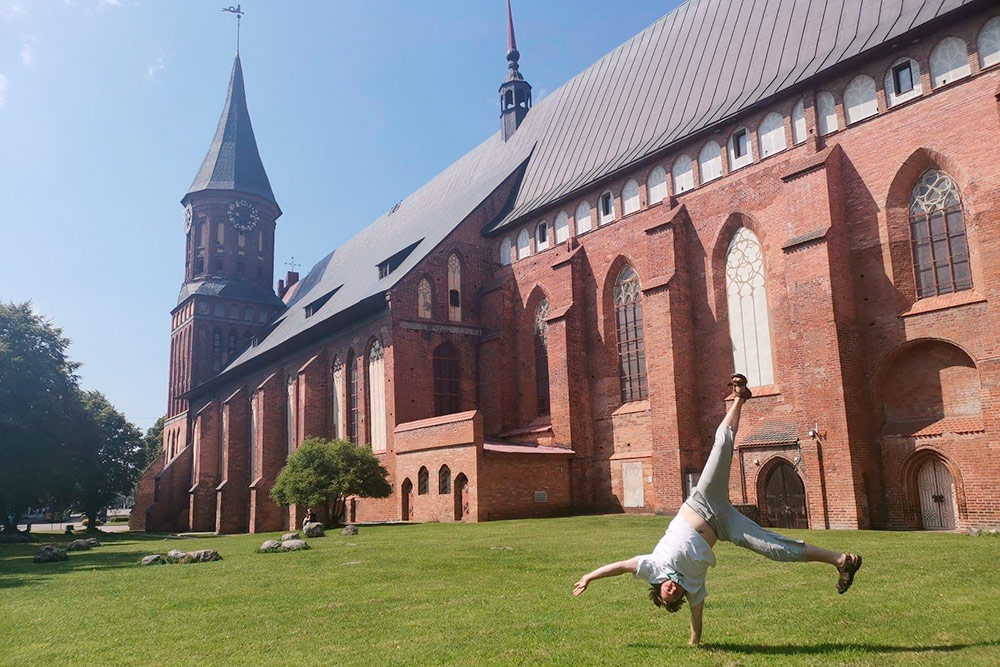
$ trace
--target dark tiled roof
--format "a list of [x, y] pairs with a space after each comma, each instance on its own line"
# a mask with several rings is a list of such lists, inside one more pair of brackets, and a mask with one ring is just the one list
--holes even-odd
[[189, 190], [187, 195], [206, 190], [232, 190], [257, 195], [276, 204], [270, 184], [259, 154], [247, 106], [241, 62], [238, 53], [234, 62], [226, 100], [214, 138], [206, 156]]
[[185, 283], [181, 288], [177, 303], [181, 303], [194, 294], [221, 297], [236, 300], [268, 305], [281, 306], [282, 302], [270, 289], [254, 286], [245, 281], [231, 280], [214, 280], [210, 278], [199, 282]]
[[[497, 229], [691, 135], [855, 56], [975, 0], [830, 0], [690, 0], [587, 68], [533, 107], [515, 134], [504, 143], [496, 133], [319, 262], [302, 281], [282, 322], [262, 341], [233, 362], [227, 371], [238, 367], [384, 291], [416, 265], [530, 156], [512, 210], [492, 227]], [[223, 144], [231, 105], [228, 101], [213, 147], [195, 185], [212, 181], [216, 144]], [[376, 265], [419, 240], [419, 244], [397, 270], [379, 279]], [[342, 285], [320, 310], [307, 319], [304, 306]], [[237, 59], [230, 96], [240, 99], [239, 109], [245, 110]], [[261, 166], [259, 175], [269, 197], [271, 193]], [[248, 116], [245, 126], [252, 143]]]

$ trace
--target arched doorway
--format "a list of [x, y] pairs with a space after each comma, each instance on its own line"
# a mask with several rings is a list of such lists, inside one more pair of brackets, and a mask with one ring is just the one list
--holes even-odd
[[460, 473], [454, 480], [454, 511], [455, 521], [463, 521], [467, 516], [469, 512], [469, 502], [468, 481], [464, 473]]
[[927, 530], [949, 530], [956, 528], [956, 514], [954, 485], [951, 473], [941, 460], [937, 458], [931, 458], [919, 467], [917, 475], [917, 487], [923, 528]]
[[804, 484], [799, 476], [788, 462], [781, 460], [767, 475], [764, 488], [764, 514], [770, 527], [784, 528], [808, 528]]
[[411, 521], [412, 503], [412, 495], [413, 485], [409, 478], [405, 478], [401, 486], [401, 499], [402, 503], [401, 516], [401, 521]]

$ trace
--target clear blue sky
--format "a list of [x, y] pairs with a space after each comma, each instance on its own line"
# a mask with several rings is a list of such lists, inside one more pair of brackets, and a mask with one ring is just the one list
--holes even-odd
[[[235, 18], [220, 11], [223, 1], [51, 0], [0, 0], [0, 301], [30, 300], [71, 338], [70, 356], [80, 362], [83, 387], [102, 390], [131, 420], [144, 428], [165, 412], [170, 319], [183, 274], [182, 198], [203, 158], [218, 122], [235, 51]], [[306, 270], [319, 259], [499, 128], [497, 90], [506, 70], [505, 0], [402, 0], [335, 2], [268, 2], [243, 0], [242, 56], [249, 105], [260, 152], [283, 215], [277, 223], [276, 280], [292, 256]], [[512, 0], [522, 72], [534, 88], [535, 102], [680, 3], [675, 0], [610, 3], [598, 0]]]

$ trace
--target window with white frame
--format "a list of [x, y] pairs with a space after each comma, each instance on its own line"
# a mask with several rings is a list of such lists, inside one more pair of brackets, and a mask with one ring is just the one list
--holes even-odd
[[931, 53], [929, 61], [932, 87], [937, 88], [969, 75], [971, 72], [968, 60], [968, 55], [966, 43], [958, 37], [950, 36], [943, 39], [936, 45]]
[[511, 261], [512, 242], [510, 237], [504, 237], [500, 245], [500, 264], [504, 266], [509, 265]]
[[805, 141], [807, 137], [807, 127], [804, 109], [804, 102], [800, 99], [793, 108], [792, 113], [792, 129], [793, 143], [797, 145]]
[[728, 143], [730, 169], [735, 170], [751, 164], [753, 160], [752, 148], [752, 144], [748, 130], [745, 128], [740, 128], [731, 134]]
[[591, 210], [588, 201], [582, 201], [576, 209], [575, 216], [575, 233], [578, 235], [589, 232], [592, 228]]
[[647, 181], [648, 203], [650, 205], [662, 202], [667, 196], [666, 174], [665, 169], [661, 166], [657, 165], [650, 173]]
[[523, 229], [519, 232], [517, 239], [517, 259], [523, 259], [531, 255], [530, 240], [530, 236], [527, 230]]
[[549, 245], [548, 223], [544, 221], [537, 225], [535, 235], [536, 233], [536, 250], [540, 251], [548, 249]]
[[568, 239], [569, 229], [568, 214], [564, 211], [560, 211], [555, 219], [553, 231], [556, 245], [564, 242]]
[[853, 78], [844, 91], [845, 118], [848, 125], [852, 124], [877, 114], [877, 92], [876, 85], [873, 79], [865, 75], [860, 75]]
[[758, 135], [760, 144], [761, 158], [772, 155], [785, 149], [786, 145], [784, 122], [783, 116], [776, 112], [771, 112], [763, 118], [758, 129]]
[[1000, 16], [996, 16], [989, 20], [984, 26], [980, 32], [977, 41], [977, 46], [980, 62], [980, 67], [985, 68], [1000, 63]]
[[839, 129], [839, 123], [836, 110], [836, 106], [833, 95], [827, 91], [821, 91], [816, 95], [818, 129], [821, 136], [827, 135]]
[[884, 88], [886, 92], [887, 106], [891, 107], [919, 96], [922, 92], [920, 77], [919, 66], [917, 62], [911, 58], [903, 58], [892, 65], [885, 75]]
[[692, 160], [688, 155], [683, 154], [676, 159], [672, 168], [672, 175], [675, 195], [692, 189], [694, 185], [693, 165]]
[[772, 355], [762, 247], [755, 234], [742, 226], [736, 233], [728, 248], [726, 264], [726, 281], [728, 310], [735, 372], [744, 374], [752, 387], [774, 384]]
[[722, 176], [722, 166], [721, 149], [718, 143], [713, 140], [709, 140], [703, 147], [699, 155], [699, 163], [700, 180], [703, 185]]
[[638, 183], [634, 180], [630, 179], [625, 184], [622, 191], [623, 209], [623, 214], [627, 215], [639, 210], [640, 206], [640, 197]]
[[615, 199], [612, 192], [608, 191], [601, 195], [598, 202], [599, 220], [599, 225], [604, 225], [612, 222], [615, 218]]

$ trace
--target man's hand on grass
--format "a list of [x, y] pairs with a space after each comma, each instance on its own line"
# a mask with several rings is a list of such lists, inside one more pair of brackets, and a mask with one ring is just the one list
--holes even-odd
[[586, 576], [584, 576], [575, 584], [573, 594], [574, 597], [581, 595], [585, 591], [587, 590], [588, 584], [589, 582]]

